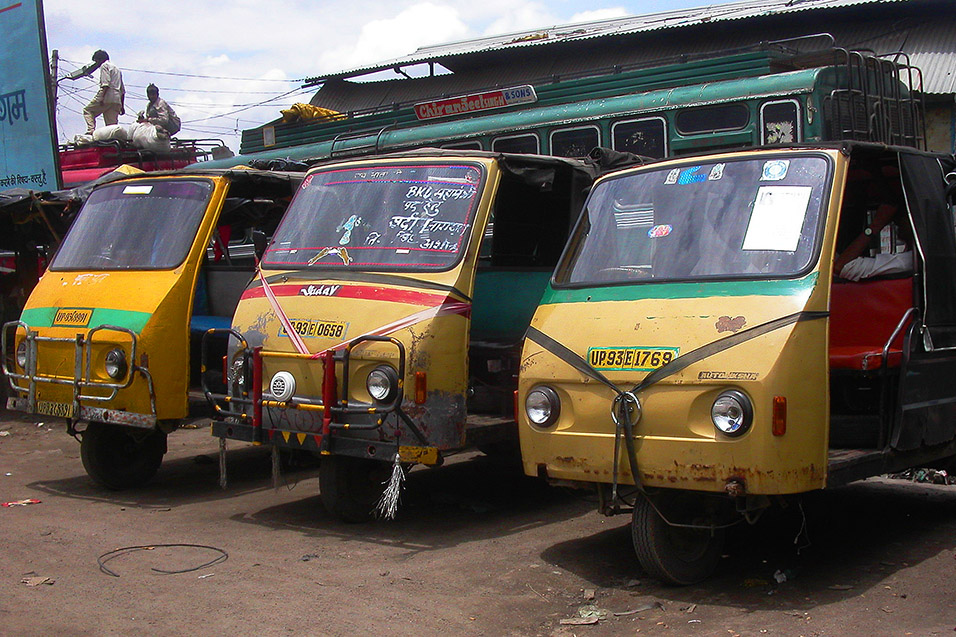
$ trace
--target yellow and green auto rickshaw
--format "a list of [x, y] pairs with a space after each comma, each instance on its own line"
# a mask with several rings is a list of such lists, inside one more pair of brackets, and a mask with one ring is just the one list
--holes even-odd
[[[188, 414], [189, 390], [194, 389], [199, 400], [199, 343], [206, 329], [229, 326], [236, 303], [254, 271], [253, 233], [273, 231], [303, 174], [248, 169], [196, 170], [123, 177], [92, 189], [47, 270], [30, 295], [19, 320], [6, 323], [3, 330], [4, 370], [15, 394], [7, 401], [10, 409], [67, 419], [67, 432], [80, 439], [82, 463], [95, 482], [112, 490], [139, 486], [156, 474], [166, 450], [166, 437]], [[211, 344], [225, 353], [226, 341]]]
[[369, 519], [382, 493], [382, 482], [400, 466], [440, 464], [447, 454], [473, 446], [492, 452], [517, 443], [514, 398], [522, 338], [595, 175], [595, 163], [551, 157], [426, 149], [399, 154], [334, 163], [311, 170], [304, 180], [261, 261], [259, 273], [242, 295], [231, 330], [235, 345], [226, 362], [230, 392], [209, 395], [220, 415], [212, 431], [218, 437], [321, 453], [320, 485], [322, 501], [333, 514], [350, 521]]
[[528, 331], [523, 352], [518, 396], [520, 441], [525, 472], [565, 484], [596, 485], [604, 513], [632, 512], [632, 541], [642, 567], [653, 576], [678, 585], [699, 581], [716, 569], [723, 539], [741, 521], [754, 522], [774, 497], [799, 494], [954, 456], [956, 445], [956, 252], [951, 205], [954, 157], [862, 143], [845, 145], [753, 150], [673, 160], [614, 173], [597, 182]]

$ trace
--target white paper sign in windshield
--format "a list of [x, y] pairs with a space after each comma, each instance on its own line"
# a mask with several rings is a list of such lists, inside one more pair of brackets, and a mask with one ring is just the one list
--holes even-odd
[[811, 186], [762, 186], [758, 189], [742, 250], [748, 251], [781, 251], [794, 252], [798, 246], [812, 190]]

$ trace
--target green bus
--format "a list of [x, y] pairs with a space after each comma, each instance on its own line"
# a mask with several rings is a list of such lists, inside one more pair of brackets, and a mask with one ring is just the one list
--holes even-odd
[[807, 53], [796, 52], [790, 40], [764, 45], [759, 50], [722, 54], [703, 59], [676, 61], [651, 68], [594, 70], [586, 77], [554, 78], [525, 85], [479, 90], [464, 96], [439, 96], [424, 102], [391, 104], [375, 109], [337, 114], [325, 119], [290, 123], [274, 122], [243, 132], [240, 156], [222, 161], [229, 166], [253, 160], [317, 160], [429, 147], [582, 157], [597, 145], [653, 158], [660, 158], [750, 146], [842, 140], [870, 141], [924, 149], [925, 141], [920, 73], [901, 53], [891, 58], [833, 47]]

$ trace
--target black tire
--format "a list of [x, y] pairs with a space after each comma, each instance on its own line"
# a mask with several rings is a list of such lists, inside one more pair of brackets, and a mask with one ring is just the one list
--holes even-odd
[[384, 491], [386, 482], [391, 475], [391, 464], [380, 461], [346, 456], [323, 456], [319, 472], [320, 494], [323, 504], [329, 512], [341, 520], [350, 523], [359, 523], [371, 520], [376, 506]]
[[162, 430], [139, 431], [132, 428], [91, 421], [82, 435], [81, 448], [81, 458], [88, 475], [99, 485], [111, 490], [121, 490], [139, 487], [146, 483], [155, 475], [159, 468], [166, 450], [166, 435]]
[[[714, 572], [720, 559], [724, 541], [724, 531], [673, 527], [667, 524], [646, 496], [638, 495], [632, 516], [631, 531], [634, 548], [642, 568], [650, 575], [665, 583], [677, 585], [690, 585], [704, 580]], [[699, 511], [705, 511], [697, 498], [682, 495], [677, 497], [681, 501], [669, 502], [668, 511], [682, 509], [685, 514], [676, 516], [674, 521], [686, 522], [696, 517], [688, 507], [697, 506]], [[699, 518], [695, 522], [704, 523]]]

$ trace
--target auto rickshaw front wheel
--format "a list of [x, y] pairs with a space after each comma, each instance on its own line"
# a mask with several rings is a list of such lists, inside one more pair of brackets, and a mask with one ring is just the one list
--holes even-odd
[[322, 456], [319, 472], [320, 495], [323, 504], [330, 513], [345, 522], [356, 523], [369, 521], [373, 516], [373, 512], [384, 491], [385, 485], [391, 475], [392, 467], [390, 463], [370, 459], [336, 455]]
[[642, 568], [650, 575], [665, 583], [677, 585], [690, 585], [704, 580], [714, 572], [720, 559], [724, 542], [724, 529], [701, 528], [716, 517], [698, 517], [707, 511], [706, 504], [692, 494], [679, 494], [660, 499], [659, 504], [671, 520], [689, 526], [673, 526], [663, 519], [661, 514], [648, 497], [639, 493], [632, 514], [631, 531], [633, 545]]
[[90, 422], [83, 433], [81, 441], [81, 458], [88, 475], [99, 485], [111, 490], [121, 490], [139, 487], [149, 481], [158, 471], [167, 448], [167, 434], [159, 429], [146, 431], [98, 422]]

